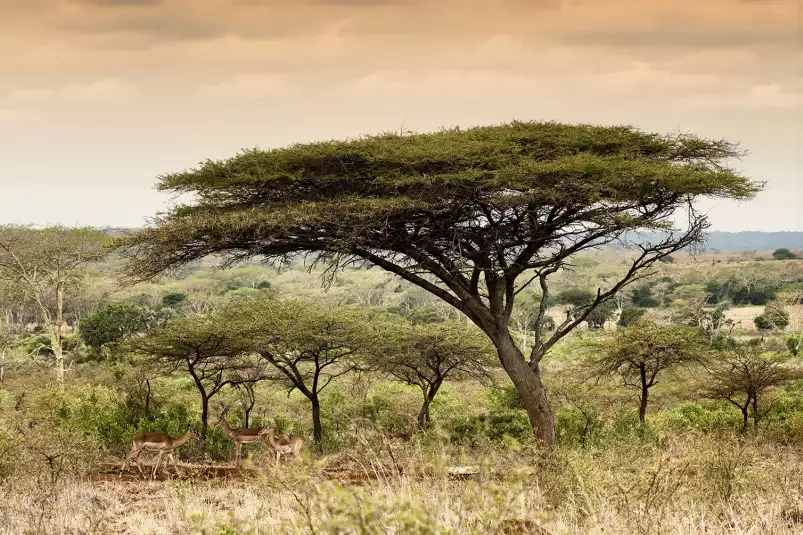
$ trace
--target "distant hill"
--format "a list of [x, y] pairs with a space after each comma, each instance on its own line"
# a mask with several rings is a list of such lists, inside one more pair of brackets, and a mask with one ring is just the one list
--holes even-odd
[[[779, 248], [783, 248], [803, 250], [803, 232], [784, 231], [772, 232], [745, 231], [741, 232], [729, 232], [716, 231], [708, 233], [707, 251], [731, 252], [752, 251], [773, 251]], [[660, 233], [644, 233], [637, 237], [631, 236], [629, 240], [637, 243], [647, 241], [654, 242], [660, 239]], [[99, 229], [107, 235], [116, 236], [121, 235], [123, 232], [137, 230], [136, 228], [123, 228], [104, 226]]]
[[803, 232], [764, 232], [747, 231], [743, 232], [711, 232], [708, 237], [708, 250], [731, 251], [735, 252], [749, 250], [774, 250], [780, 248], [803, 249]]
[[[798, 249], [803, 249], [803, 232], [782, 231], [776, 232], [760, 232], [756, 231], [730, 232], [715, 231], [707, 234], [707, 251], [733, 252], [750, 251], [772, 251], [779, 248]], [[646, 233], [630, 236], [627, 240], [635, 242], [654, 242], [660, 240], [661, 233]]]

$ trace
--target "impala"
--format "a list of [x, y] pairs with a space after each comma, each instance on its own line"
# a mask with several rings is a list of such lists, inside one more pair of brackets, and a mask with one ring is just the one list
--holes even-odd
[[265, 437], [270, 445], [276, 453], [276, 463], [278, 464], [282, 455], [292, 454], [294, 457], [298, 457], [300, 451], [304, 444], [304, 438], [298, 435], [277, 436], [275, 426], [271, 426], [260, 431], [259, 435]]
[[228, 411], [228, 407], [223, 410], [220, 418], [215, 426], [223, 430], [230, 439], [234, 442], [236, 454], [235, 459], [236, 466], [239, 466], [241, 461], [242, 444], [251, 444], [259, 442], [264, 442], [264, 437], [260, 433], [263, 429], [262, 427], [256, 428], [232, 428], [226, 418]]
[[121, 468], [120, 475], [127, 469], [131, 462], [135, 463], [139, 470], [140, 474], [144, 476], [141, 466], [138, 462], [138, 458], [143, 450], [158, 452], [158, 456], [152, 472], [152, 479], [155, 479], [157, 470], [165, 454], [176, 469], [176, 464], [172, 452], [192, 438], [198, 439], [199, 437], [195, 429], [189, 424], [187, 431], [183, 436], [177, 438], [173, 438], [164, 433], [154, 432], [137, 432], [131, 439], [132, 444], [131, 451], [126, 458]]

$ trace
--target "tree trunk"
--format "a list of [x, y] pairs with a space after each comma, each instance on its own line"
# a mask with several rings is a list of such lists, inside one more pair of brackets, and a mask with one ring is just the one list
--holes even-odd
[[62, 342], [59, 324], [52, 327], [54, 329], [51, 333], [51, 344], [54, 355], [57, 383], [60, 390], [64, 390], [64, 361], [62, 347]]
[[757, 400], [755, 396], [752, 401], [753, 422], [754, 426], [754, 433], [757, 435], [759, 431], [760, 416], [758, 410]]
[[244, 405], [244, 418], [245, 420], [244, 425], [248, 429], [250, 420], [250, 415], [255, 405], [256, 400], [254, 391], [255, 385], [251, 384], [250, 386], [247, 384], [243, 386], [246, 390], [247, 397], [247, 401]]
[[201, 429], [200, 438], [202, 442], [207, 438], [208, 426], [209, 402], [209, 397], [203, 391], [201, 394], [202, 400]]
[[6, 350], [0, 351], [0, 387], [1, 389], [4, 385], [4, 379], [6, 358], [6, 351], [4, 351]]
[[546, 395], [546, 391], [540, 378], [540, 367], [536, 364], [531, 367], [510, 337], [509, 333], [505, 331], [492, 338], [497, 349], [498, 355], [503, 366], [518, 392], [529, 417], [535, 438], [549, 444], [554, 444], [556, 440], [554, 415]]
[[310, 399], [312, 406], [313, 434], [314, 441], [319, 450], [322, 448], [322, 431], [320, 407], [320, 403], [317, 395], [313, 395]]
[[154, 419], [151, 413], [151, 388], [150, 384], [149, 379], [146, 379], [146, 386], [145, 409], [145, 413], [147, 421], [153, 421]]
[[418, 415], [417, 420], [418, 426], [421, 431], [427, 428], [431, 421], [429, 408], [442, 383], [441, 380], [424, 389], [424, 401], [421, 409]]
[[749, 404], [747, 404], [743, 407], [740, 407], [743, 417], [743, 425], [740, 431], [743, 435], [746, 431], [748, 427], [748, 410]]
[[63, 319], [63, 286], [59, 283], [56, 289], [56, 316], [55, 323], [49, 320], [49, 313], [43, 308], [43, 314], [46, 325], [50, 322], [51, 338], [51, 344], [55, 362], [57, 384], [60, 390], [64, 391], [64, 372], [63, 339], [62, 327]]
[[641, 425], [644, 425], [645, 423], [646, 414], [648, 402], [648, 388], [646, 378], [646, 371], [643, 366], [640, 371], [641, 375], [641, 398], [639, 412], [639, 420]]

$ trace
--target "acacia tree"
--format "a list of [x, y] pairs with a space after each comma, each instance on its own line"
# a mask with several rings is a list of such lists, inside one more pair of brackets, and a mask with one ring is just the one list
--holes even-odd
[[[445, 130], [429, 134], [387, 134], [353, 140], [303, 144], [268, 151], [248, 150], [225, 161], [207, 161], [196, 169], [162, 176], [158, 188], [178, 194], [191, 194], [192, 200], [157, 217], [149, 228], [125, 237], [119, 243], [130, 259], [127, 270], [133, 280], [146, 279], [211, 254], [219, 254], [232, 263], [252, 257], [283, 261], [311, 254], [330, 276], [346, 264], [376, 265], [428, 291], [465, 314], [492, 340], [501, 362], [521, 396], [537, 438], [554, 443], [554, 416], [542, 382], [541, 361], [551, 348], [623, 287], [643, 276], [658, 260], [698, 243], [709, 221], [693, 207], [700, 197], [746, 199], [762, 187], [726, 167], [727, 160], [741, 154], [733, 144], [686, 135], [660, 136], [632, 128], [524, 122], [496, 126]], [[547, 334], [538, 320], [533, 347], [526, 356], [511, 337], [509, 322], [517, 294], [530, 283], [538, 283], [543, 300], [538, 315], [544, 317], [549, 296], [549, 279], [576, 253], [616, 241], [640, 229], [661, 230], [658, 241], [633, 244], [639, 250], [620, 278], [597, 294], [577, 315], [568, 317]], [[688, 224], [676, 230], [671, 223], [684, 210]]]
[[758, 349], [750, 347], [738, 347], [717, 360], [714, 367], [712, 367], [704, 389], [704, 395], [709, 398], [726, 400], [738, 408], [743, 416], [742, 434], [748, 429], [748, 414], [752, 411], [754, 432], [758, 432], [761, 416], [761, 405], [767, 391], [773, 388], [782, 386], [790, 381], [803, 377], [803, 373], [798, 369], [789, 367], [786, 359], [776, 354], [761, 354]]
[[252, 365], [247, 358], [248, 345], [239, 332], [216, 316], [194, 316], [174, 319], [162, 326], [150, 331], [143, 337], [130, 340], [127, 345], [140, 353], [149, 356], [149, 364], [155, 367], [172, 373], [183, 372], [190, 375], [201, 398], [201, 440], [205, 439], [208, 431], [209, 411], [209, 401], [227, 385], [234, 384], [241, 373]]
[[0, 277], [16, 286], [24, 299], [34, 303], [51, 338], [51, 347], [54, 355], [57, 381], [62, 388], [64, 380], [64, 356], [63, 345], [65, 318], [65, 297], [80, 285], [83, 275], [83, 269], [89, 264], [100, 260], [108, 253], [104, 248], [105, 236], [98, 230], [91, 228], [76, 228], [54, 227], [38, 230], [23, 226], [7, 225], [0, 228]]
[[395, 322], [387, 324], [381, 337], [381, 347], [372, 360], [373, 366], [403, 382], [421, 389], [424, 401], [417, 417], [418, 428], [425, 429], [430, 423], [430, 407], [437, 393], [446, 379], [457, 380], [473, 378], [485, 383], [492, 380], [490, 370], [493, 365], [493, 348], [484, 334], [474, 327], [452, 321], [419, 325], [405, 325]]
[[298, 389], [311, 403], [314, 442], [321, 448], [322, 430], [320, 395], [333, 380], [362, 366], [358, 357], [359, 352], [367, 347], [369, 317], [364, 311], [355, 307], [328, 308], [318, 304], [297, 300], [252, 299], [228, 308], [225, 313], [225, 322], [236, 329], [241, 339], [246, 340], [250, 351], [257, 354], [269, 366], [262, 375], [265, 379], [287, 384], [290, 391]]
[[679, 365], [702, 361], [706, 350], [706, 344], [698, 329], [679, 325], [659, 326], [647, 320], [640, 320], [629, 326], [617, 331], [615, 335], [604, 342], [590, 345], [594, 351], [589, 363], [595, 374], [600, 377], [619, 376], [626, 387], [636, 389], [640, 395], [639, 414], [640, 423], [644, 424], [648, 404], [649, 390], [658, 384], [660, 374]]

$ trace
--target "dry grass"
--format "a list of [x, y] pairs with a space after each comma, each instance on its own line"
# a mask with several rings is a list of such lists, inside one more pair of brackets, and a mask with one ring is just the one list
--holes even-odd
[[[323, 460], [285, 465], [282, 470], [258, 469], [251, 478], [206, 480], [195, 478], [150, 482], [84, 476], [62, 480], [50, 488], [28, 485], [23, 478], [7, 488], [0, 506], [0, 535], [37, 534], [278, 534], [294, 533], [341, 534], [451, 534], [554, 533], [626, 534], [637, 533], [782, 534], [803, 532], [803, 462], [796, 448], [726, 436], [719, 437], [696, 435], [677, 438], [659, 445], [639, 443], [611, 445], [603, 450], [503, 451], [467, 456], [430, 453], [410, 446], [393, 450], [368, 448]], [[450, 476], [449, 465], [479, 465], [479, 474], [467, 477]]]

